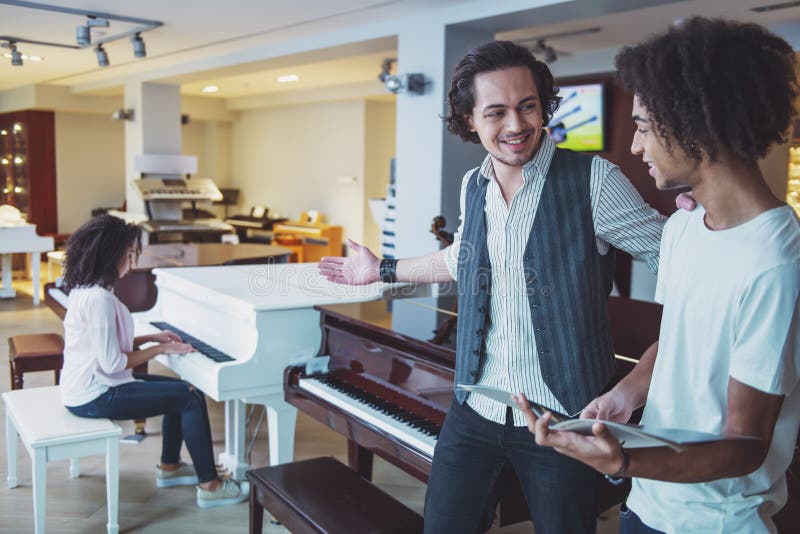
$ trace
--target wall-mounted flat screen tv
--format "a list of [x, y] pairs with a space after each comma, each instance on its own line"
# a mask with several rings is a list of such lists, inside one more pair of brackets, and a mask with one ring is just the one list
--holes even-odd
[[551, 137], [559, 147], [579, 151], [588, 151], [597, 152], [605, 150], [605, 137], [603, 83], [581, 85], [567, 85], [560, 87], [558, 94], [562, 99], [560, 104], [549, 124], [548, 130]]

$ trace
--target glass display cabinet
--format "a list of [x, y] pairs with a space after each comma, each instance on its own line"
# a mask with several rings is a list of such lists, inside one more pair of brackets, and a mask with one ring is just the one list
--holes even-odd
[[20, 210], [29, 222], [37, 225], [37, 233], [41, 235], [57, 233], [57, 213], [54, 114], [48, 111], [21, 111], [9, 113], [0, 114], [0, 205], [9, 204]]

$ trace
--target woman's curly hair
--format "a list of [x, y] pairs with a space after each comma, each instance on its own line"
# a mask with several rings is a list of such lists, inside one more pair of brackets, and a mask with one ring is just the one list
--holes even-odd
[[470, 131], [469, 125], [463, 118], [471, 114], [475, 105], [474, 80], [478, 74], [517, 67], [526, 67], [530, 70], [538, 91], [542, 110], [543, 126], [547, 126], [561, 99], [556, 95], [557, 91], [551, 72], [545, 63], [537, 60], [528, 49], [509, 41], [492, 41], [469, 51], [456, 66], [448, 96], [450, 113], [443, 118], [449, 131], [464, 140], [479, 144], [480, 140], [476, 132]]
[[743, 161], [752, 162], [764, 156], [773, 144], [783, 142], [795, 110], [794, 103], [798, 93], [794, 52], [788, 43], [757, 24], [693, 17], [640, 44], [624, 48], [616, 57], [616, 66], [623, 85], [637, 95], [654, 120], [658, 133], [670, 151], [675, 143], [694, 160], [699, 161], [706, 155], [713, 161], [717, 160], [720, 149], [726, 149]]
[[97, 284], [109, 289], [114, 287], [119, 278], [119, 265], [131, 245], [135, 245], [137, 257], [141, 250], [141, 240], [142, 230], [140, 226], [127, 223], [119, 218], [104, 214], [95, 217], [84, 224], [70, 236], [66, 245], [63, 284], [67, 290]]

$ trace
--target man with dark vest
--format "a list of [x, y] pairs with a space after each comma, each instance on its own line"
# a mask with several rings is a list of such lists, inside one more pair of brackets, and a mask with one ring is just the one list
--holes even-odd
[[[482, 165], [463, 176], [461, 191], [461, 224], [452, 246], [424, 257], [379, 261], [368, 249], [349, 242], [356, 255], [346, 258], [323, 258], [319, 270], [331, 281], [356, 285], [382, 281], [440, 282], [457, 280], [459, 291], [456, 384], [480, 384], [520, 393], [568, 414], [581, 411], [608, 383], [615, 365], [605, 303], [612, 286], [615, 246], [645, 261], [655, 272], [664, 218], [646, 204], [617, 167], [603, 159], [556, 148], [544, 129], [559, 104], [551, 72], [525, 48], [509, 42], [494, 41], [469, 51], [457, 66], [449, 94], [450, 113], [445, 119], [450, 131], [466, 141], [482, 144], [488, 153]], [[596, 472], [581, 463], [536, 445], [528, 434], [522, 414], [488, 398], [457, 391], [436, 446], [425, 505], [425, 533], [473, 533], [486, 528], [494, 510], [494, 484], [503, 467], [510, 462], [519, 477], [537, 533], [594, 533]]]

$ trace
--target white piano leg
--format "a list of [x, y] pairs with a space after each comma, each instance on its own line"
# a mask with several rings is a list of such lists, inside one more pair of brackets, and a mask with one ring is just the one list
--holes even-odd
[[30, 259], [32, 274], [32, 284], [33, 304], [38, 305], [40, 301], [41, 286], [40, 281], [41, 260], [41, 256], [39, 252], [30, 252]]
[[12, 286], [12, 255], [9, 253], [0, 254], [0, 268], [2, 271], [2, 287], [0, 287], [0, 298], [12, 298], [16, 296], [16, 293]]
[[291, 462], [293, 458], [297, 409], [283, 400], [283, 394], [268, 401], [266, 405], [268, 421], [269, 447], [269, 465], [275, 465]]
[[245, 458], [246, 445], [245, 424], [246, 407], [243, 401], [237, 400], [229, 400], [225, 402], [225, 452], [220, 454], [219, 459], [219, 463], [225, 467], [236, 480], [244, 480], [246, 472], [250, 467]]

